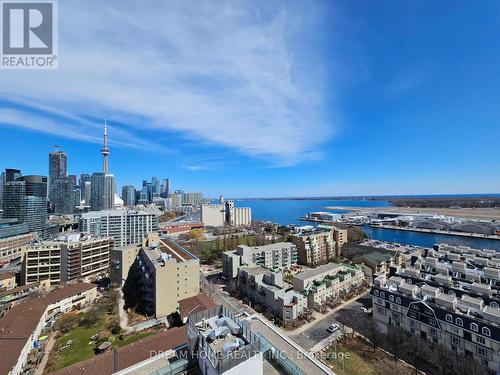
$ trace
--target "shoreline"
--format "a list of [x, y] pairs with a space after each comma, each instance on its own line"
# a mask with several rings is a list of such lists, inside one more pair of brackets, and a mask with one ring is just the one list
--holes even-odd
[[383, 224], [368, 224], [372, 228], [377, 228], [393, 230], [397, 230], [413, 232], [425, 233], [430, 234], [435, 234], [466, 237], [482, 239], [495, 240], [500, 240], [500, 236], [496, 235], [485, 235], [473, 233], [457, 232], [452, 232], [448, 231], [427, 229], [419, 228], [409, 228], [394, 226]]
[[425, 214], [444, 215], [476, 220], [495, 220], [500, 221], [500, 208], [425, 208], [403, 207], [392, 206], [386, 207], [333, 206], [326, 206], [325, 209], [330, 210], [337, 210], [352, 211], [344, 215], [348, 217], [354, 217], [363, 214], [375, 212], [388, 213], [399, 213], [403, 215]]

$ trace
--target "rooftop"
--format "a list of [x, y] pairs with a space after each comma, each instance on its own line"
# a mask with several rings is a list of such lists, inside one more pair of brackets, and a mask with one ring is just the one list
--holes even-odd
[[333, 271], [338, 269], [340, 270], [341, 269], [341, 265], [336, 263], [328, 263], [317, 267], [294, 275], [293, 277], [300, 280], [305, 280], [319, 276], [324, 273]]
[[161, 239], [159, 249], [164, 253], [168, 254], [174, 258], [179, 262], [191, 260], [197, 260], [198, 258], [184, 248], [179, 245], [173, 241], [166, 239]]
[[49, 305], [64, 299], [81, 293], [96, 287], [96, 285], [85, 283], [79, 283], [75, 284], [71, 284], [66, 287], [58, 289], [49, 293], [42, 297], [34, 298], [26, 302], [18, 304], [11, 308], [0, 321], [0, 353], [2, 353], [2, 361], [0, 361], [0, 374], [7, 374], [15, 364], [20, 354], [22, 349], [40, 321], [43, 314]]

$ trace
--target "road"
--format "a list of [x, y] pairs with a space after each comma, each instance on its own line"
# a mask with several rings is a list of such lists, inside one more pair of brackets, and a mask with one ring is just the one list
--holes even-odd
[[355, 314], [357, 315], [364, 314], [361, 310], [362, 307], [371, 307], [371, 297], [364, 295], [344, 306], [327, 318], [324, 319], [301, 333], [290, 336], [295, 342], [308, 351], [321, 341], [330, 336], [335, 337], [340, 337], [341, 333], [339, 330], [331, 334], [326, 329], [333, 323], [341, 322], [343, 316]]

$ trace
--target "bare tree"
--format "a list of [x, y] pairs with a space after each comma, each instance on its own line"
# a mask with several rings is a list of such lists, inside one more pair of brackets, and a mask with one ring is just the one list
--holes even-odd
[[393, 355], [395, 361], [401, 358], [404, 353], [404, 342], [408, 339], [408, 335], [401, 328], [389, 325], [387, 335], [387, 341], [390, 351]]
[[371, 320], [367, 320], [366, 325], [366, 337], [370, 340], [373, 350], [374, 354], [379, 343], [382, 336], [382, 335], [378, 330], [376, 324], [376, 323], [372, 318]]

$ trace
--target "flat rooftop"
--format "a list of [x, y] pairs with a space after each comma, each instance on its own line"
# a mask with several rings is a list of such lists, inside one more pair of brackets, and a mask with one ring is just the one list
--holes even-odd
[[300, 355], [299, 347], [294, 345], [293, 341], [289, 339], [283, 334], [279, 334], [279, 329], [275, 327], [272, 328], [264, 323], [259, 319], [254, 317], [254, 318], [249, 319], [252, 331], [263, 337], [273, 346], [282, 353], [296, 366], [306, 374], [310, 375], [331, 374], [334, 374], [325, 367], [320, 367], [320, 365], [304, 354]]
[[166, 239], [160, 239], [160, 244], [158, 249], [165, 253], [169, 254], [179, 262], [197, 259], [194, 255], [176, 243], [170, 240]]
[[294, 275], [293, 277], [298, 279], [301, 280], [306, 280], [315, 277], [324, 273], [327, 272], [333, 271], [341, 268], [341, 265], [337, 263], [329, 263], [317, 267]]

